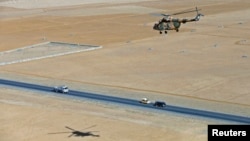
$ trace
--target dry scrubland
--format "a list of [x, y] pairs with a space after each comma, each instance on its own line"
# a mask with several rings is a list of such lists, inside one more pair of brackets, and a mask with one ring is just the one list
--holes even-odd
[[[0, 66], [0, 77], [52, 85], [63, 82], [76, 89], [80, 89], [99, 92], [103, 91], [116, 95], [138, 97], [143, 95], [153, 98], [162, 98], [168, 103], [249, 116], [250, 106], [250, 39], [249, 26], [250, 2], [243, 0], [189, 1], [170, 1], [160, 0], [144, 1], [140, 0], [136, 1], [123, 0], [118, 2], [114, 1], [80, 1], [75, 0], [69, 3], [58, 0], [52, 2], [48, 1], [37, 0], [29, 3], [25, 0], [8, 1], [0, 0], [0, 51], [5, 51], [43, 42], [52, 41], [99, 45], [104, 47], [98, 50], [15, 64]], [[36, 92], [14, 90], [7, 88], [0, 87], [0, 105], [1, 115], [0, 140], [8, 141], [17, 140], [35, 141], [44, 140], [69, 140], [68, 134], [47, 134], [49, 133], [69, 131], [63, 126], [67, 126], [80, 130], [93, 125], [98, 125], [92, 129], [101, 137], [70, 137], [76, 140], [100, 140], [104, 141], [117, 140], [175, 140], [179, 141], [186, 140], [207, 140], [206, 133], [207, 124], [224, 122], [191, 117], [171, 113], [165, 114], [160, 114], [109, 105], [105, 105], [78, 100], [68, 100]], [[152, 29], [152, 25], [162, 17], [156, 17], [151, 13], [170, 13], [193, 7], [197, 5], [205, 16], [198, 23], [189, 23], [182, 25], [179, 32], [171, 31], [166, 35], [161, 35]], [[193, 17], [196, 13], [188, 13], [177, 17]]]

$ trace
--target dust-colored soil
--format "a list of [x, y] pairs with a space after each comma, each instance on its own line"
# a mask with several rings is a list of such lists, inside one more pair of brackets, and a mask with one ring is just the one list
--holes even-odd
[[[13, 1], [9, 4], [5, 1], [0, 1], [0, 51], [5, 51], [48, 41], [56, 41], [104, 46], [102, 49], [40, 60], [8, 65], [0, 67], [1, 77], [15, 79], [30, 80], [37, 83], [41, 80], [47, 80], [48, 85], [60, 81], [79, 89], [84, 86], [91, 85], [92, 91], [98, 91], [98, 88], [123, 89], [117, 95], [127, 96], [126, 90], [139, 92], [152, 97], [161, 98], [172, 104], [184, 103], [188, 106], [223, 111], [250, 116], [249, 110], [250, 106], [250, 35], [249, 31], [250, 21], [250, 2], [239, 0], [197, 1], [160, 1], [130, 1], [119, 3], [100, 3], [63, 5], [48, 7], [30, 8], [31, 4], [24, 9], [25, 1], [14, 7]], [[93, 125], [98, 125], [90, 130], [98, 130], [99, 138], [93, 137], [83, 137], [89, 140], [195, 140], [206, 140], [206, 126], [213, 121], [201, 119], [194, 119], [180, 115], [149, 113], [140, 112], [136, 110], [100, 105], [89, 102], [67, 100], [51, 96], [44, 96], [40, 93], [12, 90], [1, 87], [0, 91], [1, 95], [0, 99], [1, 117], [0, 139], [7, 140], [68, 140], [68, 134], [48, 134], [48, 133], [69, 131], [63, 126], [68, 126], [75, 129], [80, 130]], [[153, 24], [162, 18], [151, 13], [172, 13], [197, 6], [201, 8], [204, 15], [199, 22], [182, 24], [179, 32], [169, 31], [167, 35], [160, 34], [152, 29]], [[176, 15], [176, 17], [184, 18], [195, 17], [195, 12], [182, 15]], [[196, 107], [201, 103], [211, 106]], [[77, 140], [82, 140], [82, 137], [73, 137]], [[217, 106], [221, 104], [225, 106]]]

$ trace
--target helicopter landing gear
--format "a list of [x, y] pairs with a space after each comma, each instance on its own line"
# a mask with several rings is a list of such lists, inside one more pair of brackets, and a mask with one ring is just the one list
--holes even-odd
[[[164, 31], [165, 34], [167, 34], [167, 31]], [[158, 32], [161, 34], [162, 34], [162, 31]]]
[[176, 32], [179, 32], [179, 29], [176, 29]]

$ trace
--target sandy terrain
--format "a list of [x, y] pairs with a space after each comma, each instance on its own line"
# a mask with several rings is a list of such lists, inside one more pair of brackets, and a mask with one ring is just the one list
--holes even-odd
[[[1, 78], [15, 79], [49, 85], [53, 85], [62, 82], [75, 89], [106, 93], [119, 96], [139, 98], [145, 96], [155, 99], [162, 99], [171, 104], [236, 114], [250, 117], [250, 35], [249, 30], [250, 22], [250, 2], [239, 0], [195, 1], [191, 0], [175, 1], [154, 0], [148, 1], [137, 0], [139, 1], [123, 0], [118, 3], [113, 1], [80, 1], [74, 0], [70, 4], [65, 1], [56, 0], [52, 2], [39, 0], [29, 3], [25, 0], [16, 0], [8, 1], [0, 1], [0, 51], [6, 51], [49, 41], [57, 41], [74, 43], [99, 45], [104, 48], [98, 50], [15, 64], [0, 66], [0, 74]], [[36, 92], [0, 87], [0, 105], [1, 115], [0, 140], [8, 141], [17, 140], [33, 141], [46, 140], [107, 140], [175, 140], [179, 141], [186, 140], [207, 140], [206, 134], [207, 124], [225, 122], [208, 119], [204, 119], [171, 113], [167, 114], [161, 114], [153, 112], [104, 104], [82, 100], [66, 100], [66, 98]], [[166, 35], [161, 35], [152, 29], [152, 25], [162, 17], [152, 16], [152, 13], [172, 13], [197, 6], [202, 9], [201, 13], [205, 15], [199, 22], [183, 24], [179, 32], [171, 31]], [[48, 134], [58, 132], [67, 132], [66, 126], [79, 130], [94, 125], [98, 126], [88, 129], [101, 136], [99, 138], [93, 137], [66, 137], [70, 134]], [[177, 17], [194, 17], [196, 13], [188, 13]]]

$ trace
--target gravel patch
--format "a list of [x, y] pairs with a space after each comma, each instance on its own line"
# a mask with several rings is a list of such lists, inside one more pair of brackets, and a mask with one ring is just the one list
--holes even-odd
[[103, 47], [99, 46], [90, 45], [74, 44], [70, 43], [54, 42], [45, 42], [43, 43], [16, 49], [3, 52], [0, 52], [0, 66], [17, 63], [24, 62], [41, 59], [59, 56], [75, 53], [81, 52], [84, 51], [88, 51], [98, 49]]

